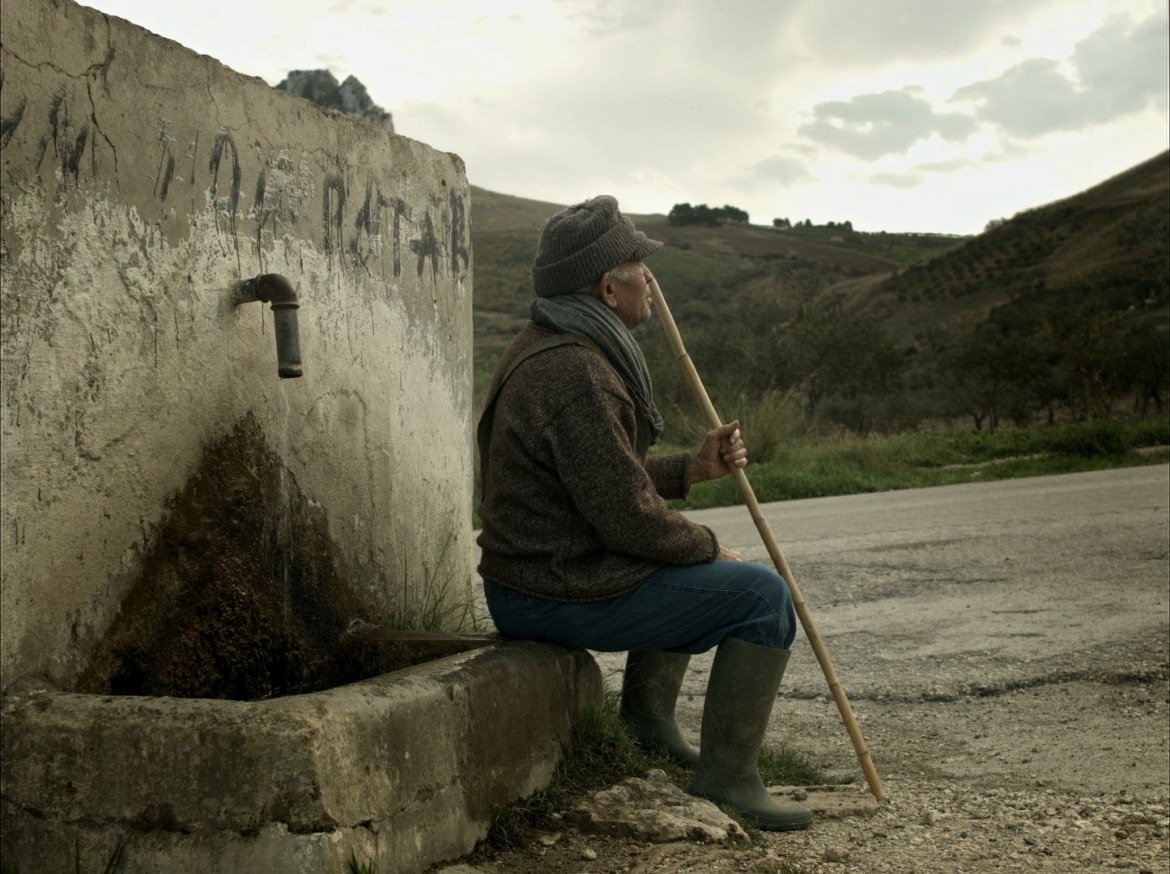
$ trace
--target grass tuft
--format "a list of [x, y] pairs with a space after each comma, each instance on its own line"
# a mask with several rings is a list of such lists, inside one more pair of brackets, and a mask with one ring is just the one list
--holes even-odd
[[765, 785], [806, 786], [823, 785], [843, 781], [830, 777], [825, 771], [811, 763], [801, 755], [790, 748], [765, 746], [761, 749], [757, 768]]
[[476, 630], [477, 624], [473, 599], [460, 589], [462, 568], [455, 561], [448, 561], [448, 551], [455, 532], [452, 528], [433, 563], [424, 563], [422, 580], [411, 578], [409, 554], [404, 554], [402, 561], [401, 588], [399, 600], [386, 622], [387, 626], [400, 630], [438, 632], [463, 632]]
[[351, 851], [350, 857], [347, 864], [348, 874], [377, 874], [377, 865], [375, 861], [362, 862], [358, 860], [355, 853]]

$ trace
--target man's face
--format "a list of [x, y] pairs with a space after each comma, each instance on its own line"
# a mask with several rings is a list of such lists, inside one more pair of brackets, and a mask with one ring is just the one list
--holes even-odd
[[652, 275], [641, 261], [626, 261], [608, 274], [608, 278], [602, 292], [602, 300], [618, 317], [628, 329], [632, 330], [650, 320], [651, 316], [651, 292], [648, 284]]

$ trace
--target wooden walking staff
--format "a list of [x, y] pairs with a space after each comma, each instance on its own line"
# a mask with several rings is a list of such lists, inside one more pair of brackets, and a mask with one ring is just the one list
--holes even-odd
[[[885, 800], [884, 791], [852, 708], [794, 577], [763, 513], [743, 469], [733, 466], [731, 470], [752, 517], [776, 568], [786, 581], [802, 626], [825, 676], [849, 735], [870, 789], [876, 800], [880, 802]], [[710, 429], [721, 427], [722, 423], [683, 344], [681, 337], [657, 281], [651, 278], [649, 285], [663, 325], [675, 354], [683, 368], [695, 397], [705, 413]]]

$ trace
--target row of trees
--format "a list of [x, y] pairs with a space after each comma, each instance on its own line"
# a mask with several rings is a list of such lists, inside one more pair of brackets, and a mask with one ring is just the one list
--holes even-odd
[[[846, 310], [841, 299], [809, 300], [789, 310], [778, 300], [760, 294], [745, 296], [705, 330], [693, 324], [688, 333], [688, 348], [715, 393], [724, 398], [787, 396], [800, 398], [807, 433], [817, 434], [826, 422], [840, 422], [864, 434], [883, 424], [874, 409], [900, 390], [905, 357], [872, 320]], [[648, 353], [655, 376], [656, 391], [669, 396], [669, 403], [687, 410], [689, 388], [670, 373], [678, 369], [667, 350], [651, 342]]]
[[[1153, 323], [1087, 305], [1077, 308], [1015, 302], [1000, 308], [972, 330], [950, 337], [940, 336], [922, 350], [899, 348], [874, 320], [845, 308], [843, 299], [810, 300], [787, 307], [759, 293], [730, 307], [705, 331], [690, 323], [687, 345], [713, 393], [723, 399], [783, 397], [800, 400], [806, 433], [815, 435], [828, 427], [842, 427], [860, 434], [905, 431], [925, 422], [966, 418], [977, 429], [994, 431], [1007, 421], [1021, 426], [1043, 418], [1084, 420], [1117, 414], [1121, 404], [1143, 416], [1164, 412], [1170, 377], [1166, 332]], [[691, 407], [687, 386], [668, 374], [678, 368], [661, 349], [654, 352], [655, 385], [680, 409]]]
[[[811, 220], [806, 218], [803, 222], [799, 221], [794, 225], [788, 218], [775, 218], [772, 223], [773, 227], [779, 229], [806, 228], [810, 229], [818, 226], [814, 225]], [[851, 232], [853, 228], [851, 221], [847, 220], [839, 223], [832, 221], [827, 222], [823, 227], [830, 229], [838, 229]]]
[[713, 207], [703, 204], [693, 206], [689, 203], [674, 204], [668, 215], [668, 222], [674, 226], [697, 225], [713, 227], [721, 224], [725, 221], [729, 221], [745, 223], [749, 222], [749, 214], [745, 211], [734, 206]]
[[1026, 425], [1040, 412], [1052, 422], [1062, 411], [1077, 420], [1111, 416], [1123, 399], [1130, 401], [1140, 416], [1163, 412], [1170, 371], [1166, 333], [1148, 321], [1126, 318], [1091, 306], [1039, 309], [1018, 305], [999, 308], [971, 332], [958, 339], [939, 356], [938, 385], [953, 412], [968, 416], [978, 430], [985, 426], [994, 431], [1003, 421]]
[[[668, 214], [668, 222], [675, 226], [698, 225], [712, 227], [718, 226], [726, 221], [748, 223], [750, 219], [749, 213], [737, 207], [730, 205], [719, 207], [711, 207], [706, 204], [693, 205], [689, 203], [680, 203], [674, 205]], [[815, 225], [807, 218], [794, 224], [787, 218], [776, 218], [771, 222], [774, 228], [783, 229], [823, 227], [829, 229], [837, 229], [850, 232], [854, 229], [850, 220], [841, 222], [829, 221], [822, 225]]]

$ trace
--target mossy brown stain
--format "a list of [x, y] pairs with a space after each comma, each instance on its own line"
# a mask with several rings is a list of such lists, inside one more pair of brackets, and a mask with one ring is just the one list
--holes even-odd
[[[258, 422], [250, 413], [225, 437], [208, 446], [197, 470], [174, 500], [141, 577], [125, 601], [121, 615], [97, 649], [79, 684], [79, 692], [252, 700], [322, 688], [355, 679], [366, 670], [345, 642], [346, 626], [368, 614], [337, 574], [324, 513], [311, 507], [279, 457], [267, 445]], [[281, 478], [286, 482], [288, 516], [285, 520]]]

